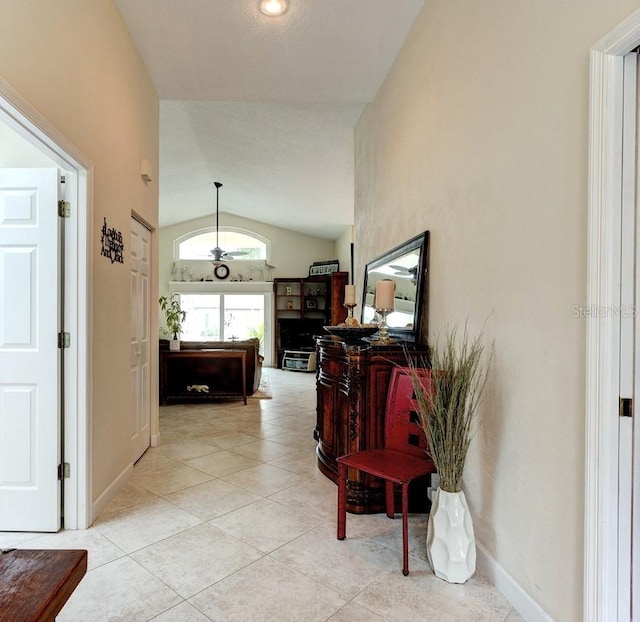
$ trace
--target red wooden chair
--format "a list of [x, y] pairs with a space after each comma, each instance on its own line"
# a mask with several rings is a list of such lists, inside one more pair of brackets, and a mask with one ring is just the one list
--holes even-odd
[[[385, 416], [384, 448], [367, 450], [343, 456], [337, 459], [338, 467], [337, 539], [342, 540], [346, 538], [346, 492], [348, 468], [355, 469], [385, 480], [386, 504], [386, 513], [389, 518], [394, 518], [394, 484], [400, 485], [402, 494], [403, 570], [405, 576], [409, 574], [408, 561], [408, 488], [411, 481], [420, 476], [435, 472], [435, 466], [426, 453], [428, 446], [424, 433], [418, 423], [416, 402], [411, 378], [408, 368], [393, 368], [388, 392]], [[418, 370], [426, 387], [430, 387], [430, 370]]]

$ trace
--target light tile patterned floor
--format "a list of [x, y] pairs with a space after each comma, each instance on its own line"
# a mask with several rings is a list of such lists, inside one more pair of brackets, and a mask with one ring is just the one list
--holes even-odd
[[0, 547], [37, 548], [86, 548], [89, 552], [89, 571], [59, 616], [58, 622], [142, 621], [171, 622], [243, 621], [347, 622], [410, 621], [449, 622], [517, 622], [523, 620], [508, 603], [479, 573], [464, 585], [450, 585], [433, 576], [424, 551], [426, 516], [411, 516], [411, 574], [404, 578], [401, 572], [401, 523], [383, 515], [347, 516], [347, 539], [340, 543], [335, 536], [336, 487], [316, 469], [314, 452], [315, 396], [314, 374], [265, 369], [273, 396], [273, 400], [250, 399], [246, 407], [241, 401], [161, 408], [161, 446], [150, 449], [135, 467], [131, 480], [89, 530], [42, 535], [0, 533]]

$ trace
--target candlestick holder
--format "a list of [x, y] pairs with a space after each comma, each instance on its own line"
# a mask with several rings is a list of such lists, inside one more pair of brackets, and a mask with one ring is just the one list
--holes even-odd
[[355, 318], [353, 314], [353, 310], [357, 305], [354, 303], [345, 303], [344, 305], [348, 310], [348, 315], [344, 323], [348, 326], [359, 326], [359, 321]]
[[389, 335], [387, 320], [387, 315], [393, 311], [393, 309], [381, 308], [383, 309], [375, 309], [380, 319], [378, 326], [379, 326], [379, 333], [377, 341], [382, 344], [389, 344], [391, 341]]

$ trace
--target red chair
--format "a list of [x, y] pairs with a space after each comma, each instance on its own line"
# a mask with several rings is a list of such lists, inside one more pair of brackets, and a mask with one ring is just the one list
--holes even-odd
[[[337, 538], [342, 541], [346, 536], [346, 492], [348, 468], [355, 469], [385, 480], [386, 504], [386, 513], [389, 518], [394, 518], [394, 484], [400, 485], [402, 494], [403, 570], [405, 576], [409, 574], [408, 561], [408, 489], [410, 482], [416, 478], [436, 471], [434, 464], [426, 453], [428, 446], [424, 433], [418, 423], [416, 402], [412, 382], [408, 368], [393, 368], [387, 399], [385, 418], [385, 449], [372, 449], [346, 455], [338, 458], [338, 496], [337, 519]], [[425, 387], [430, 388], [430, 370], [417, 370]]]

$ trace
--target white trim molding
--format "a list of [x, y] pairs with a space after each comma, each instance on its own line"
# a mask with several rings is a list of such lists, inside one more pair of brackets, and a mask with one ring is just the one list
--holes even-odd
[[186, 294], [195, 293], [209, 294], [214, 293], [248, 293], [273, 294], [273, 282], [257, 281], [217, 281], [169, 281], [168, 288], [170, 293]]
[[134, 464], [128, 464], [121, 472], [108, 486], [104, 491], [92, 504], [91, 510], [94, 517], [98, 517], [121, 490], [131, 477], [133, 473]]
[[[587, 324], [586, 399], [585, 531], [584, 620], [591, 622], [610, 622], [617, 619], [617, 587], [618, 473], [619, 328], [619, 317], [613, 312], [594, 314]], [[588, 281], [587, 304], [597, 309], [613, 309], [620, 304], [620, 229], [622, 182], [622, 136], [623, 56], [640, 44], [640, 10], [636, 12], [591, 49], [591, 75], [589, 137], [589, 172]]]
[[477, 567], [486, 577], [489, 581], [511, 604], [522, 617], [529, 622], [552, 622], [552, 617], [547, 614], [540, 606], [504, 569], [490, 554], [487, 549], [476, 540], [477, 560]]

